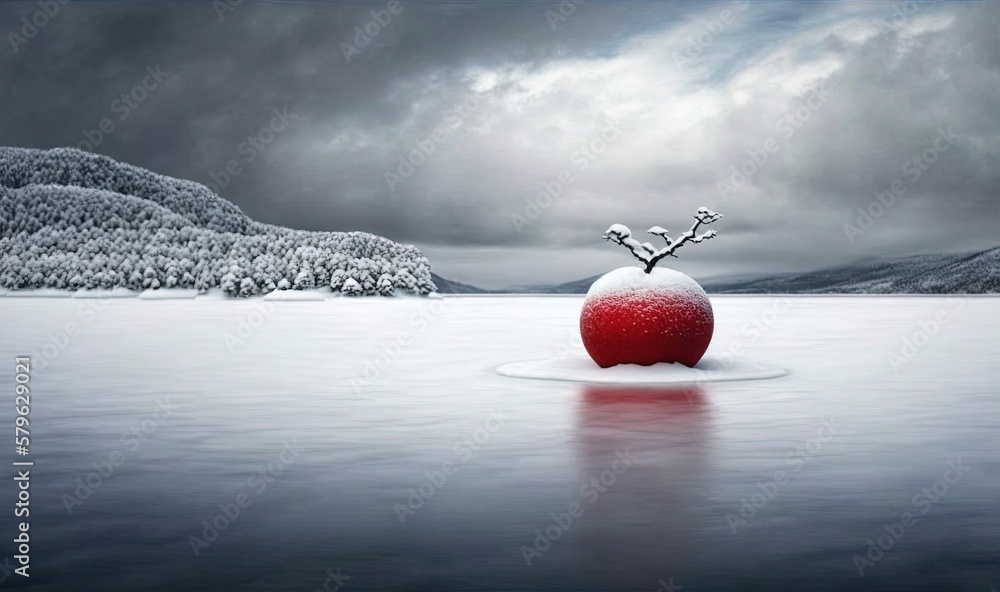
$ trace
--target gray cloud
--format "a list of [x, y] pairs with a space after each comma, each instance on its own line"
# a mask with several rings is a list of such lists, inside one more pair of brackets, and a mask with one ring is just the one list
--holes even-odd
[[[155, 171], [207, 183], [233, 159], [242, 169], [220, 192], [257, 220], [306, 229], [370, 231], [423, 248], [440, 274], [488, 286], [566, 281], [629, 263], [628, 253], [597, 238], [611, 222], [683, 230], [700, 204], [724, 212], [717, 240], [684, 248], [672, 265], [695, 276], [817, 268], [873, 255], [969, 249], [995, 245], [1000, 143], [1000, 7], [991, 3], [759, 3], [584, 3], [551, 27], [559, 3], [402, 4], [402, 11], [348, 61], [342, 49], [385, 3], [243, 3], [220, 17], [210, 3], [70, 3], [15, 52], [6, 37], [39, 8], [36, 3], [0, 4], [0, 81], [0, 143], [34, 147], [75, 146], [106, 117], [116, 125], [95, 150]], [[906, 188], [870, 229], [850, 242], [844, 228], [897, 180]], [[520, 231], [513, 219], [566, 169], [574, 175], [556, 200]], [[239, 147], [268, 124], [276, 107], [296, 116], [250, 163]], [[154, 64], [171, 74], [123, 117], [114, 102], [133, 89]], [[904, 163], [922, 154], [949, 125], [960, 137], [915, 179]], [[770, 138], [777, 149], [732, 193], [719, 187]], [[387, 178], [420, 142], [435, 149], [399, 183]], [[585, 154], [611, 120], [620, 132], [600, 154]], [[810, 108], [808, 89], [824, 83], [828, 99]], [[798, 108], [808, 119], [790, 123]]]

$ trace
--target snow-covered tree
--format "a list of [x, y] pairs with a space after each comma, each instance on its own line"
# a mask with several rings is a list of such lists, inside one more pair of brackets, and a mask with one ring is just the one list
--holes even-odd
[[360, 284], [353, 278], [347, 278], [342, 287], [341, 292], [349, 296], [357, 296], [362, 294], [362, 288]]
[[246, 277], [241, 280], [239, 295], [247, 297], [252, 296], [258, 294], [258, 289], [257, 285], [252, 278]]
[[312, 271], [307, 267], [303, 267], [297, 275], [294, 281], [293, 285], [296, 290], [305, 290], [315, 288], [314, 278]]
[[377, 279], [377, 289], [379, 294], [383, 296], [392, 296], [394, 289], [394, 287], [391, 274], [384, 273]]

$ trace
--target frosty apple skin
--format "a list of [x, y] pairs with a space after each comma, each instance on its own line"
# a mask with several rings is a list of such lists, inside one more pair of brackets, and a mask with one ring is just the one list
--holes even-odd
[[707, 350], [714, 331], [714, 315], [707, 294], [693, 279], [682, 273], [668, 269], [653, 269], [649, 275], [637, 267], [624, 267], [610, 272], [596, 281], [589, 290], [581, 313], [580, 326], [582, 340], [588, 353], [595, 363], [604, 368], [622, 364], [652, 365], [658, 363], [680, 363], [689, 367], [695, 366]]

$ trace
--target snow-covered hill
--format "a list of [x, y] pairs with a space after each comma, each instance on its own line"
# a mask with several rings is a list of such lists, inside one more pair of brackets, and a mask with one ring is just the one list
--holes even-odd
[[435, 290], [428, 260], [412, 245], [401, 245], [379, 236], [360, 232], [307, 232], [252, 221], [236, 206], [198, 183], [164, 176], [99, 155], [68, 148], [46, 150], [0, 147], [0, 287], [11, 289], [104, 289], [123, 286], [135, 290], [173, 287], [206, 290], [217, 286], [232, 296], [248, 297], [280, 289], [328, 288], [354, 295], [387, 295], [397, 292], [426, 294]]
[[901, 294], [1000, 293], [1000, 246], [986, 251], [958, 254], [920, 255], [907, 257], [881, 258], [813, 272], [736, 282], [705, 282], [706, 290], [715, 293], [818, 293]]

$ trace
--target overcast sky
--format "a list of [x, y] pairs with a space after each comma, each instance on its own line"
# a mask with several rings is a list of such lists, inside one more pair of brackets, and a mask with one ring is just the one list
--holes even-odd
[[[420, 247], [444, 277], [487, 287], [564, 282], [634, 263], [626, 249], [599, 239], [611, 222], [629, 225], [637, 235], [654, 224], [682, 232], [702, 204], [724, 214], [713, 241], [684, 246], [668, 264], [696, 277], [813, 269], [873, 256], [980, 249], [1000, 244], [1000, 3], [882, 2], [616, 3], [471, 2], [467, 3], [243, 3], [223, 12], [223, 2], [71, 2], [49, 18], [35, 2], [0, 4], [0, 144], [33, 147], [80, 146], [164, 174], [220, 185], [219, 192], [257, 220], [310, 230], [365, 230]], [[858, 207], [880, 214], [866, 230], [858, 225]], [[899, 193], [883, 208], [874, 194], [894, 189]], [[219, 173], [232, 161], [240, 168], [228, 184]], [[558, 197], [538, 198], [548, 185]], [[288, 112], [287, 123], [275, 118], [275, 110]], [[44, 24], [34, 30], [22, 17]]]

